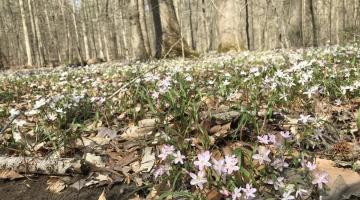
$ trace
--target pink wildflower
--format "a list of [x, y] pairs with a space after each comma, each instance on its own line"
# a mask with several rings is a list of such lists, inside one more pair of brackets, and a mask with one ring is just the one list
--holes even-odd
[[270, 158], [268, 157], [270, 153], [270, 150], [263, 146], [259, 146], [258, 150], [258, 154], [253, 155], [252, 158], [256, 160], [258, 160], [258, 161], [260, 165], [264, 163], [265, 161], [270, 162], [271, 162]]
[[208, 151], [206, 151], [202, 153], [197, 155], [198, 160], [194, 162], [194, 165], [198, 166], [198, 167], [200, 171], [204, 170], [205, 167], [210, 167], [211, 165], [211, 163], [209, 162], [211, 155], [212, 154]]
[[197, 175], [193, 173], [189, 173], [190, 177], [191, 175], [192, 180], [190, 182], [191, 186], [192, 185], [198, 186], [201, 189], [203, 189], [203, 185], [207, 182], [207, 179], [205, 177], [205, 173], [204, 171], [200, 171]]

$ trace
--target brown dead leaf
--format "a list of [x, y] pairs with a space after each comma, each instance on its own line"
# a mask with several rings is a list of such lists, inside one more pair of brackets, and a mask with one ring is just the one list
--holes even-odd
[[105, 165], [106, 165], [101, 156], [97, 156], [93, 154], [89, 153], [87, 153], [85, 157], [85, 161], [97, 167], [105, 167]]
[[140, 168], [137, 170], [141, 171], [150, 172], [153, 167], [155, 163], [155, 154], [156, 153], [152, 152], [152, 147], [146, 147], [144, 150], [142, 159], [140, 164]]
[[117, 131], [104, 127], [100, 127], [99, 129], [98, 127], [98, 131], [97, 136], [100, 137], [106, 138], [113, 139], [117, 137]]
[[25, 177], [16, 172], [12, 170], [0, 170], [0, 180], [13, 180], [17, 179]]
[[120, 136], [122, 138], [120, 139], [129, 140], [134, 140], [136, 139], [145, 137], [152, 134], [152, 130], [153, 131], [155, 127], [139, 127], [134, 125], [130, 125], [126, 131]]
[[222, 196], [217, 190], [212, 190], [207, 194], [207, 198], [205, 199], [212, 200], [219, 200], [223, 197]]
[[118, 164], [120, 167], [126, 166], [130, 164], [139, 159], [139, 156], [138, 156], [136, 151], [134, 151], [132, 152], [127, 154]]
[[211, 133], [209, 134], [214, 134], [220, 131], [222, 127], [221, 125], [216, 125], [212, 127], [209, 132]]
[[317, 159], [318, 169], [318, 170], [322, 171], [326, 171], [329, 175], [329, 181], [327, 185], [330, 187], [329, 195], [330, 197], [324, 199], [339, 199], [339, 197], [343, 194], [339, 194], [340, 191], [342, 191], [351, 185], [353, 185], [360, 184], [360, 175], [350, 169], [347, 169], [335, 167], [335, 163], [333, 161], [324, 159]]
[[52, 177], [54, 178], [50, 178], [47, 182], [47, 186], [48, 185], [46, 189], [53, 193], [59, 193], [65, 189], [66, 187], [66, 183], [62, 180], [56, 177]]

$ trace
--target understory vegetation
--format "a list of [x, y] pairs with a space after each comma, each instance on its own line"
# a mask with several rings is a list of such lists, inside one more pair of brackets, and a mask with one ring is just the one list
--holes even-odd
[[[125, 171], [130, 181], [141, 176], [143, 184], [153, 187], [148, 192], [153, 198], [166, 199], [316, 199], [327, 192], [328, 173], [317, 167], [316, 159], [320, 157], [338, 161], [350, 162], [355, 171], [358, 156], [352, 145], [358, 142], [360, 121], [360, 46], [356, 44], [292, 50], [282, 50], [233, 54], [209, 55], [197, 60], [166, 60], [132, 64], [126, 66], [107, 63], [73, 69], [59, 68], [48, 70], [31, 70], [0, 74], [0, 121], [2, 132], [0, 136], [0, 152], [9, 156], [50, 157], [80, 157], [89, 152], [108, 158], [107, 168], [124, 173], [122, 169], [114, 167], [118, 161], [109, 155], [113, 152], [131, 142], [141, 146], [138, 151], [150, 146], [156, 158], [148, 170], [137, 172], [133, 168]], [[102, 137], [107, 140], [90, 145], [85, 141]], [[106, 127], [108, 133], [99, 135], [99, 129]]]

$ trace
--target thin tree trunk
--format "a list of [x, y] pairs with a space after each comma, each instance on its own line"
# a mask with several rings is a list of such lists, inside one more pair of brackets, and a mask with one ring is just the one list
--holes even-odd
[[245, 7], [246, 23], [246, 32], [247, 42], [247, 46], [248, 50], [251, 50], [250, 32], [249, 27], [249, 13], [248, 4], [248, 0], [245, 0]]
[[95, 13], [97, 21], [96, 26], [97, 24], [97, 32], [98, 30], [97, 38], [99, 45], [99, 55], [100, 59], [104, 59], [104, 53], [102, 41], [102, 36], [101, 38], [102, 33], [100, 21], [99, 11], [99, 7], [98, 0], [96, 0], [96, 4]]
[[73, 22], [75, 33], [76, 45], [77, 49], [77, 53], [78, 61], [82, 64], [80, 65], [84, 66], [84, 61], [81, 54], [80, 42], [78, 30], [77, 24], [76, 9], [76, 0], [73, 0], [73, 7], [72, 14]]
[[85, 11], [86, 7], [86, 1], [83, 1], [82, 3], [81, 1], [82, 7], [83, 12], [82, 10], [83, 19], [81, 24], [82, 26], [83, 38], [85, 54], [85, 59], [86, 61], [90, 59], [89, 40], [88, 42], [88, 31], [86, 23]]
[[44, 52], [44, 46], [42, 40], [41, 32], [39, 24], [39, 20], [38, 15], [35, 15], [34, 19], [35, 21], [35, 29], [38, 46], [39, 60], [39, 66], [44, 66], [46, 63]]
[[196, 49], [196, 45], [194, 37], [194, 31], [193, 24], [192, 13], [191, 0], [188, 0], [188, 4], [189, 20], [190, 29], [191, 41], [191, 46], [194, 51]]
[[139, 12], [139, 16], [141, 28], [141, 30], [144, 42], [146, 52], [149, 57], [151, 55], [150, 42], [149, 42], [147, 26], [146, 22], [145, 11], [144, 0], [138, 0]]
[[161, 58], [162, 51], [162, 47], [163, 37], [161, 21], [160, 12], [159, 1], [157, 0], [150, 0], [151, 4], [152, 11], [154, 23], [155, 37], [155, 57], [157, 58]]
[[310, 12], [311, 18], [312, 30], [313, 46], [318, 46], [317, 28], [316, 23], [314, 9], [313, 0], [309, 0]]
[[329, 17], [328, 15], [329, 21], [329, 36], [330, 44], [332, 44], [332, 12], [333, 2], [334, 1], [330, 0], [329, 11]]
[[25, 44], [27, 59], [27, 64], [28, 66], [32, 66], [33, 64], [32, 56], [31, 52], [32, 52], [30, 44], [29, 34], [28, 32], [26, 18], [24, 8], [23, 0], [19, 0], [20, 9], [23, 26], [23, 28]]
[[65, 5], [65, 1], [59, 0], [58, 1], [58, 2], [61, 12], [61, 14], [65, 29], [66, 43], [65, 49], [66, 59], [67, 62], [70, 62], [71, 47], [70, 40], [70, 35], [69, 26], [66, 19], [65, 11], [64, 7]]
[[28, 6], [30, 17], [30, 21], [32, 33], [33, 39], [33, 45], [36, 47], [32, 48], [34, 56], [35, 56], [37, 65], [41, 64], [40, 63], [40, 54], [38, 45], [36, 29], [35, 30], [35, 25], [34, 16], [32, 8], [32, 0], [27, 0]]

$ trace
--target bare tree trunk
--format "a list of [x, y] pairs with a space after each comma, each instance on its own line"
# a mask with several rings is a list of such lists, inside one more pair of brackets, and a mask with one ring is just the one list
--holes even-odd
[[82, 57], [81, 52], [80, 42], [78, 30], [77, 24], [76, 9], [76, 0], [73, 0], [73, 7], [72, 14], [73, 22], [75, 33], [76, 45], [77, 49], [77, 53], [78, 61], [82, 64], [80, 65], [84, 66], [84, 61]]
[[139, 16], [141, 28], [142, 34], [144, 41], [145, 49], [148, 56], [152, 55], [151, 54], [150, 44], [148, 36], [147, 23], [146, 25], [145, 9], [144, 0], [138, 0], [139, 12]]
[[86, 10], [86, 1], [82, 1], [84, 2], [81, 2], [83, 9], [82, 8], [83, 12], [82, 10], [83, 19], [81, 24], [82, 26], [83, 38], [85, 54], [85, 59], [86, 61], [90, 59], [89, 40], [88, 42], [88, 31], [86, 23], [85, 8]]
[[329, 11], [329, 18], [328, 16], [329, 20], [329, 36], [330, 44], [332, 44], [332, 16], [333, 2], [334, 1], [330, 0]]
[[[188, 45], [181, 36], [181, 29], [177, 18], [173, 0], [166, 0], [168, 1], [152, 2], [153, 3], [158, 3], [158, 5], [152, 5], [153, 8], [157, 6], [161, 7], [160, 8], [161, 20], [162, 39], [161, 37], [162, 45], [162, 57], [173, 57], [177, 56], [182, 55], [183, 49], [186, 56], [196, 55], [188, 46]], [[160, 22], [158, 20], [156, 15], [154, 18], [155, 29], [159, 29], [156, 24]], [[182, 42], [184, 47], [182, 49]], [[156, 42], [159, 43], [159, 41]]]
[[[51, 27], [50, 19], [49, 16], [48, 11], [48, 7], [45, 7], [45, 17], [48, 30], [49, 34], [49, 38], [51, 42], [47, 43], [48, 45], [55, 46], [56, 49], [55, 49], [57, 56], [58, 59], [61, 64], [62, 61], [61, 54], [59, 44], [56, 37], [56, 32], [54, 37], [53, 31]], [[50, 48], [48, 47], [50, 54], [51, 52]], [[45, 4], [46, 6], [46, 3]], [[56, 31], [56, 28], [55, 29]]]
[[39, 65], [40, 59], [38, 50], [37, 35], [35, 27], [34, 15], [33, 13], [31, 0], [27, 0], [29, 12], [30, 17], [30, 21], [32, 33], [33, 39], [33, 45], [36, 47], [31, 49], [33, 50], [33, 55], [35, 56], [37, 65]]
[[32, 50], [31, 49], [29, 35], [26, 22], [26, 18], [24, 8], [23, 0], [19, 0], [20, 9], [21, 13], [21, 15], [23, 26], [24, 37], [26, 50], [27, 60], [27, 64], [28, 66], [32, 66], [33, 65], [32, 54], [31, 55]]
[[125, 4], [124, 0], [121, 0], [121, 4], [119, 0], [119, 4], [122, 5], [121, 10], [121, 26], [123, 27], [122, 30], [122, 34], [123, 38], [122, 39], [124, 46], [125, 52], [124, 56], [125, 58], [129, 58], [130, 56], [130, 48], [128, 43], [127, 34], [128, 31], [127, 26], [128, 25], [126, 17], [126, 12], [124, 11], [128, 8], [127, 7], [123, 5]]
[[208, 28], [206, 17], [206, 7], [205, 0], [202, 0], [201, 9], [201, 20], [203, 28], [203, 38], [200, 39], [204, 40], [204, 46], [203, 50], [204, 52], [208, 51], [209, 46], [208, 41], [208, 31], [207, 26]]
[[248, 0], [245, 0], [245, 11], [246, 15], [245, 13], [246, 17], [246, 28], [245, 26], [246, 30], [247, 44], [248, 51], [249, 50], [251, 50], [250, 32], [249, 29], [249, 13], [248, 4]]
[[100, 59], [104, 59], [104, 53], [102, 41], [101, 33], [102, 33], [100, 20], [99, 11], [99, 7], [98, 0], [96, 0], [96, 4], [95, 13], [97, 21], [96, 26], [97, 24], [97, 32], [98, 30], [97, 38], [99, 45], [99, 55]]
[[58, 0], [58, 2], [61, 12], [61, 14], [65, 29], [66, 43], [65, 49], [66, 49], [65, 53], [66, 57], [66, 61], [69, 62], [70, 60], [71, 47], [70, 40], [70, 35], [69, 26], [66, 19], [65, 10], [64, 8], [65, 4], [64, 4], [65, 2], [61, 0]]
[[194, 50], [196, 49], [196, 45], [194, 37], [193, 19], [192, 14], [191, 0], [188, 0], [188, 6], [189, 14], [189, 18], [190, 24], [189, 22], [190, 27], [190, 31], [191, 45], [192, 49]]
[[132, 59], [137, 60], [144, 60], [146, 57], [146, 52], [145, 48], [144, 41], [141, 29], [140, 20], [138, 0], [130, 0], [129, 5], [129, 17], [131, 32], [132, 55]]
[[162, 50], [163, 52], [162, 47], [163, 37], [161, 21], [160, 11], [159, 2], [158, 0], [150, 0], [151, 4], [152, 11], [154, 23], [155, 37], [155, 57], [157, 58], [161, 58]]
[[46, 63], [44, 52], [44, 48], [42, 40], [41, 31], [39, 25], [39, 20], [38, 15], [35, 15], [34, 19], [35, 21], [35, 29], [38, 46], [39, 60], [39, 66], [44, 66]]
[[315, 17], [314, 8], [313, 0], [309, 0], [310, 12], [311, 18], [312, 30], [313, 46], [318, 46], [318, 44], [317, 29]]

